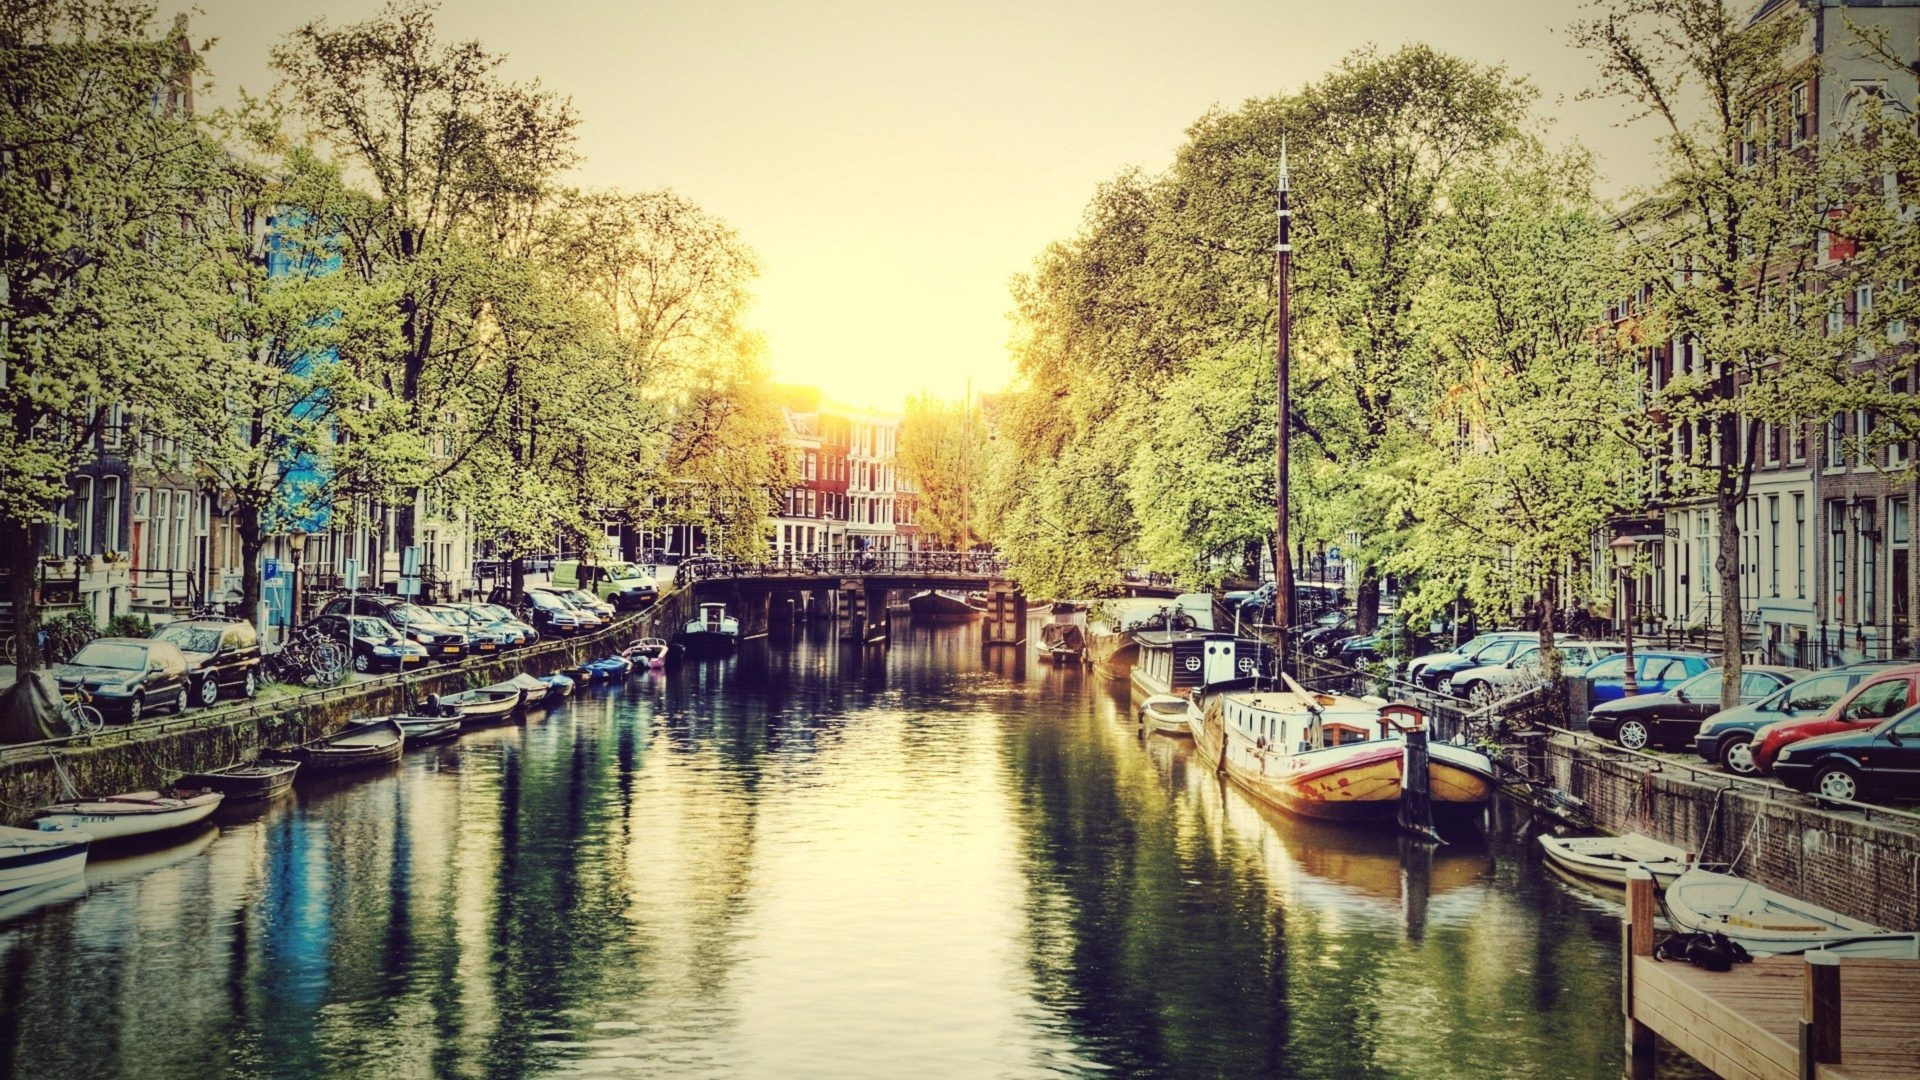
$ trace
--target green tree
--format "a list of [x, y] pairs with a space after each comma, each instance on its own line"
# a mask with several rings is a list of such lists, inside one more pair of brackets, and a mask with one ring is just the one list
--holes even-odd
[[988, 456], [987, 432], [971, 403], [948, 402], [925, 393], [909, 398], [900, 431], [896, 459], [901, 478], [911, 483], [917, 501], [916, 520], [923, 542], [931, 547], [964, 551], [985, 539], [982, 515], [976, 515], [973, 503], [983, 492]]
[[1808, 14], [1796, 5], [1781, 5], [1764, 18], [1753, 20], [1747, 6], [1723, 0], [1619, 0], [1602, 16], [1575, 27], [1575, 39], [1596, 57], [1601, 73], [1595, 94], [1617, 99], [1658, 129], [1663, 173], [1653, 189], [1622, 222], [1620, 259], [1644, 291], [1640, 323], [1631, 331], [1643, 343], [1671, 342], [1680, 362], [1652, 405], [1672, 421], [1672, 443], [1657, 463], [1661, 486], [1647, 495], [1666, 502], [1701, 501], [1712, 508], [1718, 532], [1714, 584], [1718, 596], [1724, 706], [1738, 702], [1743, 638], [1739, 512], [1748, 495], [1765, 424], [1805, 424], [1800, 393], [1806, 370], [1827, 363], [1833, 347], [1824, 337], [1825, 308], [1817, 242], [1832, 213], [1845, 205], [1846, 155], [1815, 152], [1818, 131], [1792, 108], [1793, 88], [1812, 76], [1812, 69], [1790, 69], [1787, 57], [1806, 29]]
[[[61, 520], [71, 471], [139, 433], [169, 424], [175, 396], [195, 364], [213, 348], [205, 312], [212, 296], [197, 231], [180, 225], [195, 218], [216, 154], [190, 117], [191, 79], [201, 66], [177, 21], [171, 32], [155, 28], [150, 5], [129, 0], [71, 0], [61, 3], [0, 3], [0, 198], [7, 208], [0, 229], [0, 492], [0, 546], [17, 632], [30, 641], [38, 626], [36, 575], [43, 529]], [[33, 650], [22, 650], [25, 668], [40, 663]]]

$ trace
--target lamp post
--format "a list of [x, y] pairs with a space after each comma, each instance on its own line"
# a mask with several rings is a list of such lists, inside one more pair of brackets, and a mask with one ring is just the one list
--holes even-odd
[[1623, 695], [1634, 696], [1640, 692], [1635, 679], [1635, 664], [1633, 652], [1633, 629], [1632, 580], [1631, 573], [1637, 549], [1637, 543], [1629, 537], [1621, 536], [1612, 541], [1608, 546], [1613, 555], [1615, 565], [1619, 572], [1622, 603], [1624, 638], [1624, 652]]
[[287, 542], [292, 561], [292, 586], [291, 615], [294, 628], [298, 628], [303, 622], [302, 601], [303, 584], [302, 575], [302, 559], [307, 537], [305, 533], [297, 531], [289, 534]]

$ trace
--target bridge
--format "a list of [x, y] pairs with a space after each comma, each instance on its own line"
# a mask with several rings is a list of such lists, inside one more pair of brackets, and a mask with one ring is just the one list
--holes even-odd
[[[1012, 579], [1006, 562], [996, 553], [924, 551], [849, 551], [790, 555], [760, 562], [698, 557], [680, 563], [675, 572], [675, 584], [688, 588], [694, 602], [724, 602], [739, 621], [744, 639], [765, 635], [774, 611], [839, 619], [842, 639], [864, 642], [885, 641], [890, 631], [888, 593], [930, 590], [985, 592], [987, 600], [983, 638], [989, 645], [1012, 645], [1024, 641], [1028, 601]], [[1120, 585], [1126, 595], [1171, 597], [1179, 591], [1170, 582], [1153, 576], [1129, 575]]]

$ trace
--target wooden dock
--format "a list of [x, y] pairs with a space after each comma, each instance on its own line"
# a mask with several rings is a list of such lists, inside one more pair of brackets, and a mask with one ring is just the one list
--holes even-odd
[[1623, 927], [1622, 1003], [1626, 1030], [1626, 1076], [1634, 1080], [1655, 1077], [1656, 1035], [1727, 1080], [1889, 1080], [1920, 1077], [1920, 961], [1844, 957], [1823, 952], [1764, 958], [1719, 974], [1689, 964], [1654, 960], [1654, 882], [1643, 868], [1628, 874], [1628, 918]]

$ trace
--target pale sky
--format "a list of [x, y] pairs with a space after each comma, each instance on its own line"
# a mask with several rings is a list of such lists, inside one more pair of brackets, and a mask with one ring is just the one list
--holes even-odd
[[[1534, 80], [1561, 134], [1586, 141], [1617, 184], [1643, 180], [1649, 134], [1618, 129], [1616, 105], [1573, 101], [1593, 70], [1561, 32], [1581, 11], [1579, 0], [1457, 0], [1453, 2], [1214, 0], [1182, 3], [1003, 0], [943, 3], [817, 0], [801, 3], [446, 0], [439, 21], [444, 37], [474, 37], [507, 56], [506, 74], [571, 96], [581, 117], [579, 184], [643, 190], [670, 186], [731, 222], [764, 260], [752, 321], [765, 335], [777, 379], [814, 385], [846, 402], [894, 409], [922, 387], [949, 398], [1009, 381], [1009, 283], [1051, 240], [1071, 234], [1096, 183], [1129, 165], [1164, 168], [1188, 124], [1208, 108], [1293, 89], [1320, 76], [1356, 47], [1421, 41], [1480, 62], [1503, 63]], [[218, 102], [237, 85], [257, 92], [271, 85], [266, 50], [289, 29], [315, 14], [348, 23], [377, 11], [380, 0], [196, 0], [193, 35], [219, 39], [210, 58]]]

